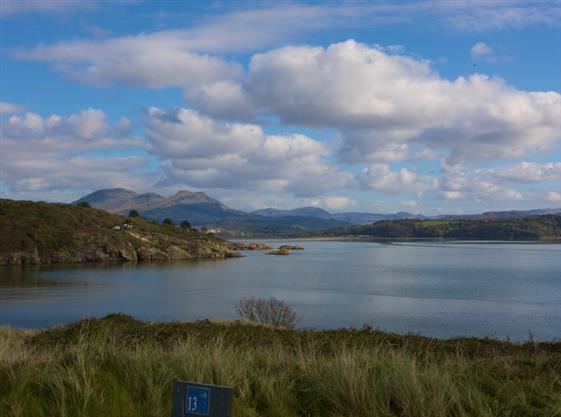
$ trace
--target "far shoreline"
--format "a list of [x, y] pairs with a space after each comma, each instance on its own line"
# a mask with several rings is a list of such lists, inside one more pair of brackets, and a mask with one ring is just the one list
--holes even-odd
[[230, 242], [258, 240], [259, 241], [269, 240], [270, 241], [346, 241], [379, 242], [385, 243], [398, 242], [413, 242], [418, 241], [423, 242], [437, 242], [450, 243], [454, 242], [467, 243], [502, 243], [525, 244], [542, 244], [561, 243], [561, 239], [556, 238], [535, 240], [482, 240], [472, 239], [450, 238], [417, 238], [413, 237], [409, 238], [372, 237], [360, 236], [321, 237], [239, 237], [235, 238], [218, 236]]

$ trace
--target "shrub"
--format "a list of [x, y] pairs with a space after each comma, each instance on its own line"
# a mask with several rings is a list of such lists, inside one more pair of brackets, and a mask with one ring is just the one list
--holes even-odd
[[288, 305], [283, 301], [273, 297], [267, 299], [252, 297], [248, 297], [240, 300], [235, 306], [236, 311], [241, 318], [262, 324], [292, 328], [295, 328], [302, 318]]
[[138, 211], [136, 210], [130, 210], [129, 213], [129, 217], [140, 217], [140, 215]]
[[172, 220], [173, 219], [167, 218], [164, 219], [162, 224], [167, 225], [172, 225], [174, 224]]
[[183, 220], [180, 225], [181, 228], [184, 229], [191, 229], [192, 226], [190, 222], [186, 220]]
[[78, 207], [88, 208], [91, 208], [91, 205], [86, 201], [82, 201], [77, 204]]

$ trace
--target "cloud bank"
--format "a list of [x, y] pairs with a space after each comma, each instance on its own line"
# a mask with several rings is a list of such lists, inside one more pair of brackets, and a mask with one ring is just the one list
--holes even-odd
[[[530, 162], [558, 151], [561, 134], [561, 95], [554, 91], [522, 91], [498, 78], [477, 74], [447, 80], [434, 70], [431, 62], [408, 54], [402, 46], [367, 45], [351, 39], [325, 46], [302, 45], [275, 47], [295, 34], [322, 30], [327, 27], [407, 21], [431, 12], [445, 27], [461, 31], [516, 30], [529, 25], [559, 25], [561, 14], [554, 3], [542, 2], [533, 6], [510, 1], [476, 6], [469, 2], [408, 2], [397, 4], [297, 5], [248, 9], [208, 18], [191, 27], [96, 40], [76, 40], [16, 51], [17, 58], [48, 63], [73, 80], [96, 86], [126, 85], [157, 89], [175, 87], [183, 90], [184, 108], [166, 109], [148, 108], [140, 137], [132, 137], [128, 120], [111, 126], [102, 110], [88, 109], [69, 116], [39, 116], [11, 103], [1, 103], [3, 146], [24, 160], [34, 161], [24, 145], [36, 146], [53, 165], [66, 159], [78, 167], [96, 163], [101, 165], [112, 158], [133, 158], [121, 161], [133, 171], [144, 171], [147, 155], [159, 164], [150, 178], [156, 186], [255, 191], [272, 197], [276, 192], [334, 207], [352, 206], [354, 200], [341, 194], [346, 190], [364, 190], [380, 195], [409, 195], [400, 204], [415, 208], [421, 199], [438, 196], [443, 200], [520, 201], [532, 198], [554, 202], [558, 191], [553, 183], [559, 180], [559, 163]], [[11, 172], [2, 179], [10, 187], [52, 187], [48, 174], [39, 185], [37, 178], [5, 160]], [[495, 61], [499, 59], [490, 45], [480, 40], [470, 50], [473, 60]], [[255, 51], [244, 65], [236, 61], [230, 53]], [[307, 132], [319, 130], [331, 132], [333, 140], [320, 139]], [[442, 171], [414, 168], [428, 160]], [[497, 168], [477, 169], [477, 165], [497, 163]], [[134, 150], [128, 157], [124, 149]]]
[[127, 124], [124, 118], [115, 126], [108, 124], [106, 114], [100, 110], [90, 108], [66, 117], [57, 115], [51, 115], [46, 117], [30, 112], [14, 115], [2, 121], [0, 163], [0, 181], [16, 192], [80, 190], [95, 188], [120, 186], [134, 188], [144, 188], [147, 181], [154, 182], [157, 178], [153, 173], [135, 172], [144, 168], [147, 160], [141, 156], [103, 154], [111, 151], [137, 149], [145, 148], [145, 143], [142, 139], [134, 137], [123, 127]]

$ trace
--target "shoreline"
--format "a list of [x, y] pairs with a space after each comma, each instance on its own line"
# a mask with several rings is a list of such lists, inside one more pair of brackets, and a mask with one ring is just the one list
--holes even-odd
[[400, 238], [378, 237], [352, 236], [343, 236], [339, 237], [260, 237], [228, 238], [224, 237], [222, 238], [230, 242], [245, 241], [250, 241], [254, 240], [261, 241], [267, 240], [276, 241], [353, 241], [360, 241], [385, 242], [383, 243], [392, 242], [424, 241], [427, 242], [444, 242], [449, 243], [453, 242], [468, 243], [503, 243], [528, 244], [561, 243], [561, 239], [554, 238], [550, 239], [534, 240], [479, 240], [471, 239], [449, 238]]
[[470, 335], [456, 335], [449, 337], [432, 336], [417, 332], [410, 331], [402, 333], [368, 325], [331, 328], [305, 327], [300, 327], [293, 329], [271, 326], [238, 319], [203, 319], [187, 321], [181, 320], [150, 320], [138, 319], [126, 313], [112, 313], [102, 316], [88, 316], [81, 319], [39, 327], [14, 326], [6, 323], [0, 323], [0, 331], [10, 331], [37, 334], [62, 331], [66, 328], [73, 327], [80, 323], [93, 322], [102, 322], [118, 316], [125, 317], [129, 320], [151, 326], [197, 326], [201, 324], [223, 327], [236, 326], [261, 327], [267, 329], [279, 331], [293, 331], [311, 334], [350, 333], [371, 332], [389, 337], [402, 338], [414, 338], [428, 342], [455, 343], [459, 341], [466, 341], [505, 344], [520, 346], [528, 344], [539, 344], [554, 345], [558, 344], [561, 353], [561, 337], [550, 339], [543, 339], [531, 337], [524, 339], [513, 339], [509, 337], [502, 338], [491, 335], [482, 336]]

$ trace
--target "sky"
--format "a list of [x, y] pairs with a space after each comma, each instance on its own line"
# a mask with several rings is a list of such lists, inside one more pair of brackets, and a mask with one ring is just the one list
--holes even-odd
[[52, 0], [3, 0], [0, 4], [0, 198], [69, 202], [98, 189], [119, 187], [168, 195], [184, 189], [204, 192], [239, 210], [319, 206], [333, 212], [411, 212], [429, 215], [500, 210], [561, 207], [561, 1], [475, 1], [283, 2], [225, 2]]

